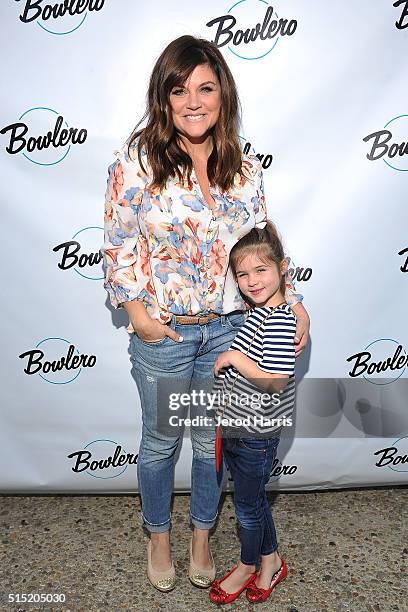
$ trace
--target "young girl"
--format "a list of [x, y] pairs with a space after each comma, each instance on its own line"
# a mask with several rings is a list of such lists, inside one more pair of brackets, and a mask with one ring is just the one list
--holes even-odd
[[[254, 229], [234, 246], [230, 255], [230, 264], [241, 291], [253, 305], [243, 326], [229, 349], [218, 356], [214, 368], [216, 379], [215, 390], [223, 392], [224, 406], [217, 409], [217, 416], [223, 426], [223, 453], [234, 481], [234, 501], [236, 516], [240, 526], [241, 554], [240, 563], [222, 578], [212, 583], [209, 597], [216, 604], [232, 603], [246, 588], [246, 597], [251, 602], [266, 601], [275, 586], [288, 575], [286, 564], [278, 555], [275, 527], [265, 491], [279, 442], [280, 431], [283, 425], [290, 425], [294, 399], [294, 379], [296, 318], [284, 299], [287, 266], [282, 245], [274, 225], [269, 221], [264, 229]], [[260, 574], [256, 574], [256, 565], [261, 562]]]

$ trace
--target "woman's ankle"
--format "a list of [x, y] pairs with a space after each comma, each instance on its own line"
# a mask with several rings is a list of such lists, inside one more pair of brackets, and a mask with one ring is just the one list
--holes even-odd
[[209, 530], [205, 529], [201, 529], [197, 527], [194, 527], [192, 536], [193, 538], [193, 542], [198, 542], [202, 543], [204, 542], [208, 542], [209, 536]]
[[169, 531], [165, 531], [167, 532], [162, 532], [158, 533], [154, 532], [150, 532], [150, 539], [153, 547], [154, 546], [170, 546], [170, 542]]

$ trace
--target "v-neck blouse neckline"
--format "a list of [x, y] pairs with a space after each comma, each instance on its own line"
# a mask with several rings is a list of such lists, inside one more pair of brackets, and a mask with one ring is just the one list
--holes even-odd
[[197, 190], [199, 195], [206, 206], [213, 216], [215, 216], [218, 214], [220, 207], [218, 200], [221, 196], [221, 194], [218, 188], [211, 186], [210, 181], [208, 186], [209, 192], [214, 202], [215, 208], [213, 208], [207, 200], [201, 188], [195, 169], [193, 164], [191, 175], [191, 179]]

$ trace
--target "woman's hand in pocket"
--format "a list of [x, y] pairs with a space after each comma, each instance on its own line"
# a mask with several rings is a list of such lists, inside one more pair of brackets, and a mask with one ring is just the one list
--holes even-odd
[[148, 343], [153, 343], [158, 342], [167, 336], [177, 342], [183, 342], [183, 337], [170, 327], [156, 320], [152, 319], [150, 321], [141, 325], [137, 325], [132, 321], [132, 325], [135, 331], [141, 340]]

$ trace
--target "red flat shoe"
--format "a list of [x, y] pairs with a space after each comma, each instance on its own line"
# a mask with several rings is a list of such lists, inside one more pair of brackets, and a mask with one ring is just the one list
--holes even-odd
[[277, 584], [282, 580], [286, 578], [287, 574], [287, 566], [284, 560], [282, 558], [280, 568], [272, 577], [271, 583], [269, 589], [264, 589], [257, 587], [255, 581], [248, 589], [246, 593], [247, 600], [252, 603], [263, 602], [267, 600], [270, 595]]
[[220, 579], [212, 582], [211, 587], [209, 594], [209, 597], [212, 602], [218, 604], [227, 604], [233, 602], [245, 589], [249, 587], [256, 578], [258, 573], [253, 572], [247, 580], [242, 586], [239, 590], [233, 593], [228, 593], [221, 588], [220, 583], [233, 573], [238, 566], [235, 566], [232, 570]]

